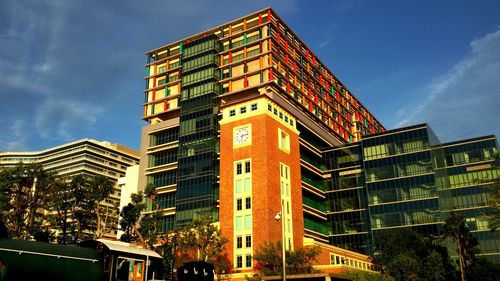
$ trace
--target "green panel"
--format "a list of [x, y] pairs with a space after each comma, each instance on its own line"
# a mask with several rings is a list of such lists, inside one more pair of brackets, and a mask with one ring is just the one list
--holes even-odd
[[[102, 265], [98, 258], [97, 251], [89, 248], [83, 248], [73, 245], [60, 245], [30, 241], [2, 239], [0, 242], [0, 258], [4, 263], [4, 268], [6, 268], [6, 275], [4, 280], [47, 280], [70, 281], [102, 280], [101, 271]], [[14, 250], [9, 251], [5, 249]]]

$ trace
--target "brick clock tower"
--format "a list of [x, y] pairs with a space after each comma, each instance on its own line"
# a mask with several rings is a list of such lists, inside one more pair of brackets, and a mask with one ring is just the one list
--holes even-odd
[[[295, 118], [265, 96], [225, 106], [222, 111], [223, 115], [220, 126], [220, 224], [223, 235], [229, 238], [231, 243], [226, 246], [227, 254], [236, 271], [243, 273], [251, 271], [254, 265], [253, 256], [260, 245], [267, 241], [282, 241], [284, 235], [286, 250], [293, 250], [303, 246], [304, 226], [302, 204], [299, 143], [299, 136]], [[282, 215], [280, 222], [274, 218], [279, 211]], [[283, 236], [282, 227], [286, 230]]]

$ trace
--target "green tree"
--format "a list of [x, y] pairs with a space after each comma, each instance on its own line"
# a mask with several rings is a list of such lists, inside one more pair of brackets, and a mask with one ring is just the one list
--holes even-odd
[[466, 225], [464, 217], [452, 212], [452, 214], [445, 222], [443, 229], [444, 236], [450, 239], [456, 247], [456, 251], [458, 256], [458, 262], [461, 279], [463, 281], [467, 280], [467, 276], [470, 275], [475, 264], [476, 260], [476, 256], [479, 252], [477, 239], [475, 238]]
[[[257, 263], [256, 268], [264, 275], [282, 275], [282, 246], [280, 241], [276, 241], [274, 242], [265, 242], [259, 246], [253, 258]], [[287, 274], [305, 274], [314, 272], [313, 264], [320, 252], [319, 247], [303, 247], [293, 251], [286, 251], [285, 256], [286, 269]]]
[[42, 220], [42, 214], [40, 210], [45, 209], [48, 199], [49, 190], [55, 179], [54, 174], [44, 170], [41, 165], [37, 163], [25, 164], [21, 162], [14, 167], [10, 168], [5, 168], [0, 171], [0, 208], [10, 237], [18, 239], [29, 239], [33, 238], [34, 234], [40, 231]]
[[187, 250], [191, 250], [196, 253], [196, 260], [208, 262], [216, 261], [223, 251], [223, 247], [228, 241], [228, 239], [222, 236], [220, 229], [212, 223], [212, 219], [208, 216], [204, 216], [193, 220], [190, 224], [189, 223], [181, 233], [178, 239], [180, 247]]
[[[490, 225], [491, 231], [496, 231], [500, 229], [500, 177], [496, 177], [498, 178], [493, 179], [493, 183], [487, 186], [490, 190], [489, 195], [489, 205], [492, 206], [492, 210], [490, 214], [488, 214]], [[493, 155], [495, 160], [495, 164], [493, 168], [494, 170], [499, 171], [500, 169], [500, 153], [498, 152]]]
[[256, 268], [264, 275], [282, 275], [282, 247], [280, 241], [270, 242], [265, 242], [259, 246], [253, 257], [253, 258], [257, 263]]
[[144, 196], [142, 192], [131, 194], [131, 203], [130, 203], [123, 207], [120, 213], [121, 218], [119, 222], [120, 228], [126, 233], [121, 236], [121, 240], [127, 242], [138, 241], [145, 248], [146, 244], [141, 232], [139, 223], [141, 219], [141, 215], [144, 210], [146, 206], [144, 202]]
[[478, 258], [472, 270], [468, 280], [473, 281], [496, 281], [500, 280], [500, 264], [495, 264], [491, 262], [484, 258]]
[[[144, 247], [154, 249], [159, 237], [158, 232], [158, 223], [162, 215], [159, 203], [157, 199], [157, 192], [155, 186], [149, 183], [146, 187], [144, 192], [135, 193], [131, 194], [131, 200], [132, 202], [123, 207], [120, 213], [121, 218], [119, 223], [121, 229], [126, 233], [122, 235], [121, 240], [129, 242], [134, 241], [139, 242]], [[147, 208], [147, 201], [152, 204], [151, 211], [146, 214], [145, 212]]]
[[51, 211], [52, 215], [50, 218], [51, 224], [56, 228], [60, 230], [60, 232], [57, 236], [57, 240], [59, 244], [63, 244], [76, 243], [76, 241], [79, 237], [77, 233], [81, 233], [78, 226], [82, 224], [76, 223], [75, 215], [83, 208], [82, 204], [84, 197], [84, 188], [86, 184], [86, 180], [84, 176], [78, 174], [69, 181], [61, 179], [57, 179], [50, 191], [51, 195], [55, 200], [50, 200], [48, 206]]
[[433, 239], [425, 237], [418, 233], [407, 229], [398, 229], [394, 230], [389, 230], [378, 233], [374, 240], [375, 253], [373, 256], [374, 263], [382, 269], [383, 274], [396, 280], [453, 280], [455, 274], [452, 266], [449, 260], [447, 249], [439, 244]]
[[382, 274], [376, 273], [367, 272], [356, 270], [351, 270], [342, 274], [342, 276], [350, 280], [355, 281], [388, 281], [393, 280], [392, 278], [383, 276]]
[[108, 199], [113, 190], [114, 183], [110, 181], [107, 177], [100, 175], [89, 178], [85, 191], [84, 199], [86, 203], [87, 210], [91, 210], [90, 214], [87, 212], [95, 221], [94, 225], [95, 229], [93, 236], [94, 239], [100, 238], [112, 230], [115, 226], [111, 223], [111, 219], [110, 217], [112, 208], [117, 206], [109, 206], [109, 204], [104, 204], [106, 199]]

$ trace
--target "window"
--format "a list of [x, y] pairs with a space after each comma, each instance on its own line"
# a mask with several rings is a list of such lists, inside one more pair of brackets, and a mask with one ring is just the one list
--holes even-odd
[[245, 229], [251, 229], [251, 215], [245, 215]]
[[252, 104], [251, 107], [251, 111], [253, 111], [257, 110], [258, 106], [256, 103], [254, 104]]
[[236, 259], [237, 261], [236, 266], [237, 268], [241, 268], [243, 267], [243, 263], [242, 256], [237, 256]]
[[[247, 197], [245, 201], [246, 210], [247, 209], [251, 209], [251, 198], [249, 197]], [[240, 198], [239, 200], [241, 200]]]
[[269, 103], [268, 106], [268, 111], [272, 112], [272, 107]]
[[238, 175], [242, 174], [242, 163], [237, 163], [236, 166], [236, 174]]
[[160, 86], [166, 84], [166, 78], [162, 78], [164, 79], [159, 79], [157, 85]]
[[246, 267], [251, 267], [252, 265], [252, 259], [251, 255], [246, 255]]
[[251, 237], [251, 235], [247, 235], [245, 238], [245, 247], [249, 248], [250, 247], [252, 246]]
[[240, 198], [241, 199], [237, 199], [236, 202], [236, 210], [238, 211], [242, 210], [242, 199]]
[[246, 113], [246, 107], [241, 107], [240, 110], [241, 115], [242, 114]]
[[241, 193], [242, 191], [242, 180], [236, 180], [236, 193]]
[[290, 138], [288, 134], [282, 130], [280, 129], [278, 129], [279, 144], [279, 148], [282, 150], [286, 152], [289, 152], [290, 150]]
[[236, 115], [236, 111], [234, 109], [229, 111], [229, 116], [231, 117]]
[[242, 241], [242, 237], [240, 236], [238, 236], [236, 240], [236, 247], [237, 249], [241, 249], [243, 246]]
[[157, 69], [157, 73], [161, 73], [165, 72], [166, 68], [165, 66], [161, 66]]
[[246, 162], [245, 163], [245, 173], [250, 173], [251, 169], [250, 162], [248, 161]]
[[246, 192], [250, 192], [251, 190], [251, 179], [249, 178], [245, 178], [244, 181], [244, 191]]
[[332, 254], [330, 254], [330, 263], [331, 265], [335, 265], [336, 263], [335, 262], [335, 258], [336, 256]]
[[237, 216], [236, 219], [236, 230], [241, 230], [242, 228], [242, 216]]

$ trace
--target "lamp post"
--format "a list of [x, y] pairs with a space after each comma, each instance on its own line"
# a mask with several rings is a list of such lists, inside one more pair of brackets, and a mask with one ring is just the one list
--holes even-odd
[[281, 220], [282, 236], [282, 280], [285, 281], [286, 281], [286, 274], [285, 269], [286, 271], [286, 265], [285, 260], [286, 262], [285, 255], [286, 254], [285, 247], [285, 225], [284, 223], [285, 221], [283, 209], [283, 202], [281, 205], [281, 211], [276, 213], [275, 219], [277, 221]]

